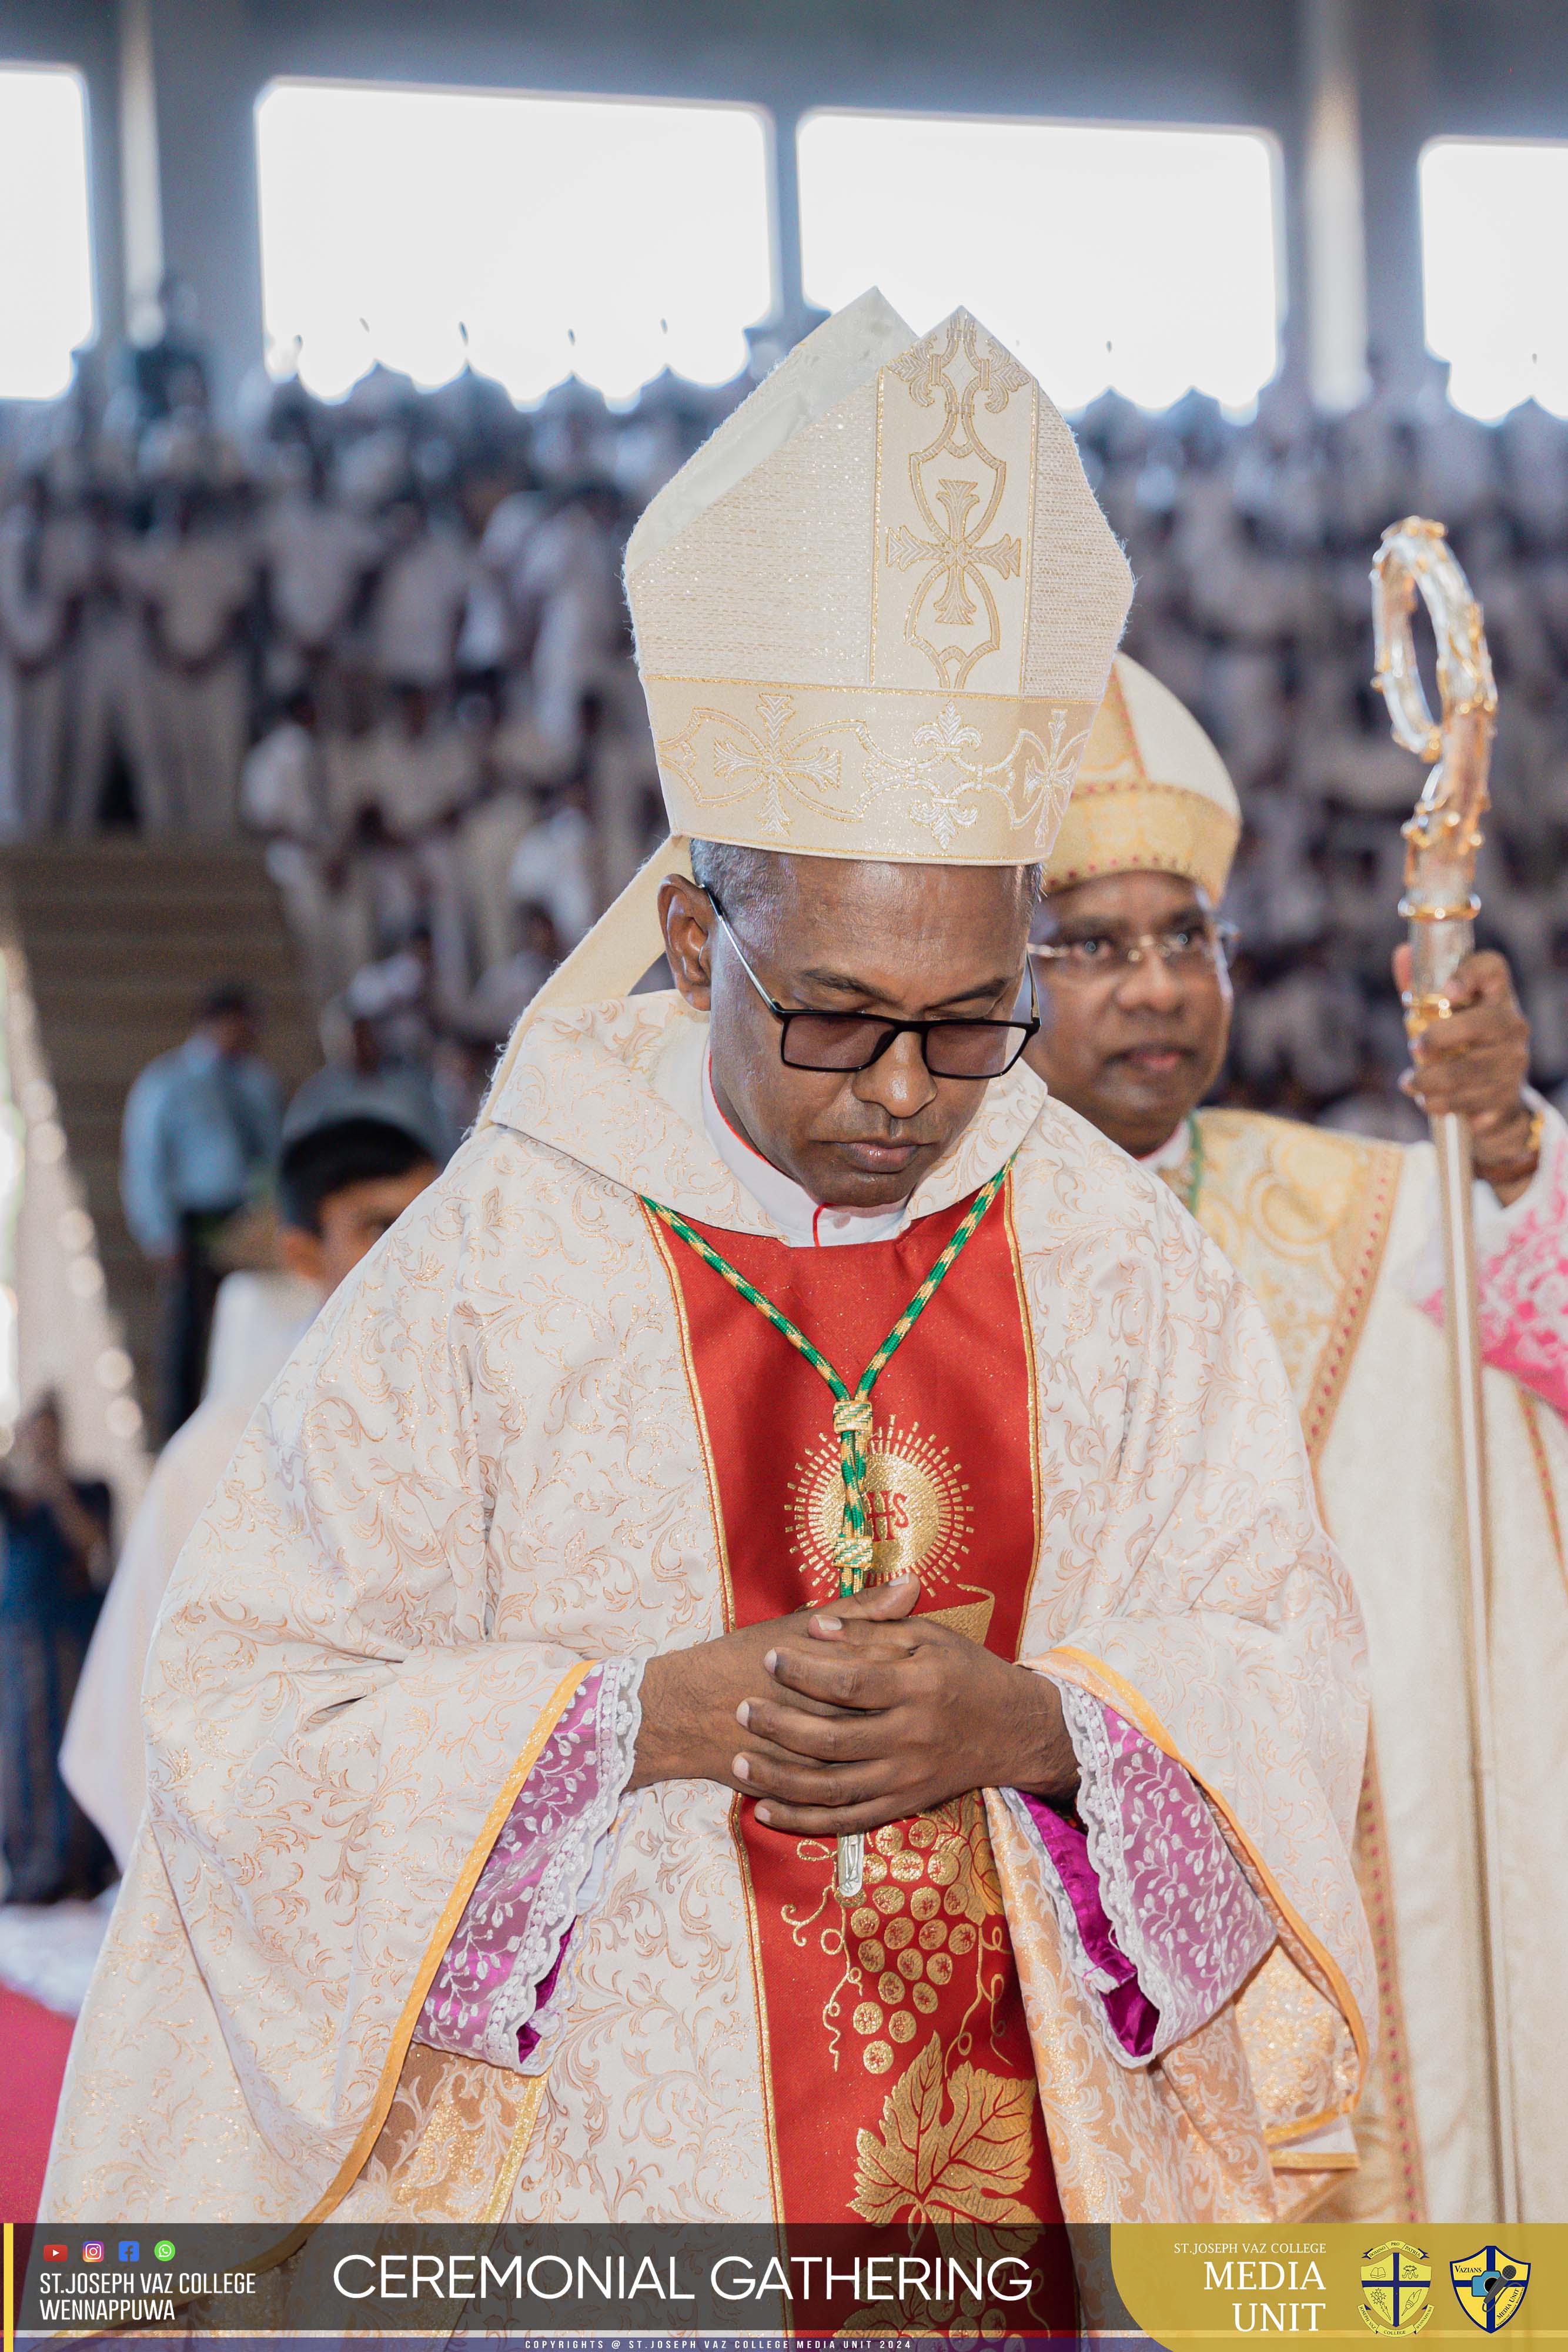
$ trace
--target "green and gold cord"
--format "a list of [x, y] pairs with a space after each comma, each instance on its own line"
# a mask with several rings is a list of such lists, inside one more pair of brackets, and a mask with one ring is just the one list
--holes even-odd
[[[644, 1195], [642, 1203], [768, 1320], [823, 1379], [834, 1397], [832, 1425], [840, 1443], [843, 1496], [841, 1519], [832, 1555], [841, 1598], [862, 1591], [873, 1557], [866, 1486], [873, 1421], [872, 1391], [877, 1379], [914, 1328], [1005, 1183], [1012, 1163], [1010, 1158], [979, 1190], [967, 1213], [883, 1343], [869, 1360], [852, 1393], [836, 1369], [786, 1313], [764, 1295], [678, 1213]], [[839, 1838], [838, 1892], [846, 1902], [860, 1894], [863, 1879], [863, 1837], [858, 1833]]]

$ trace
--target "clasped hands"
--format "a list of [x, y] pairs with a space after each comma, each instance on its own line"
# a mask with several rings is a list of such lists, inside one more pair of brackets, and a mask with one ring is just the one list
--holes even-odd
[[758, 1822], [782, 1833], [827, 1839], [915, 1816], [975, 1788], [1007, 1786], [1054, 1797], [1075, 1785], [1077, 1769], [1058, 1694], [1046, 1678], [1009, 1663], [931, 1618], [912, 1616], [922, 1588], [911, 1575], [870, 1587], [861, 1594], [648, 1660], [642, 1685], [642, 1719], [631, 1790], [674, 1779], [708, 1779], [755, 1799]]

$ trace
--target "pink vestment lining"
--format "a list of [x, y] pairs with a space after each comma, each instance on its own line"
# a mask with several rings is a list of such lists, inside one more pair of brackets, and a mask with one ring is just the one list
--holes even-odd
[[[1085, 1809], [1116, 1823], [1102, 1868], [1119, 1882], [1112, 1891], [1097, 1873], [1086, 1828], [1030, 1794], [1019, 1797], [1065, 1894], [1104, 2020], [1126, 2058], [1145, 2059], [1154, 2052], [1165, 2011], [1187, 2032], [1231, 1996], [1272, 1935], [1188, 1775], [1121, 1717], [1076, 1694], [1075, 1706], [1093, 1707], [1103, 1722], [1104, 1760], [1080, 1759], [1095, 1789]], [[420, 2015], [416, 2041], [519, 2071], [536, 2071], [565, 1969], [573, 1926], [598, 1885], [635, 1749], [624, 1736], [625, 1683], [636, 1669], [620, 1661], [613, 1671], [596, 1666], [587, 1676], [511, 1808], [440, 1965]], [[1150, 1885], [1150, 1855], [1157, 1855], [1162, 1932], [1141, 1966], [1118, 1938], [1106, 1901], [1128, 1914]], [[1216, 1939], [1216, 1916], [1228, 1931]]]

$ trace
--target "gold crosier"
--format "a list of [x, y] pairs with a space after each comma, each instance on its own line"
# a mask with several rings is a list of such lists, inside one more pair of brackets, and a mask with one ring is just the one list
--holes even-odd
[[[1411, 1038], [1452, 1013], [1447, 987], [1473, 947], [1479, 903], [1473, 887], [1498, 702], [1480, 609], [1438, 522], [1410, 516], [1385, 532], [1372, 572], [1376, 652], [1375, 685], [1383, 695], [1396, 740], [1433, 769], [1404, 834], [1407, 844], [1405, 890], [1397, 910], [1409, 923], [1413, 985], [1405, 1000]], [[1431, 1117], [1441, 1199], [1447, 1333], [1468, 1568], [1468, 1651], [1473, 1801], [1485, 1921], [1481, 1959], [1493, 2055], [1490, 2123], [1500, 2222], [1518, 2221], [1518, 2174], [1490, 1647], [1490, 1553], [1469, 1121], [1459, 1114]], [[1442, 723], [1431, 718], [1416, 663], [1411, 625], [1418, 594], [1435, 631]]]
[[[867, 1490], [869, 1443], [873, 1429], [872, 1391], [880, 1373], [911, 1331], [1003, 1186], [1012, 1165], [1010, 1158], [977, 1192], [974, 1201], [886, 1338], [869, 1360], [853, 1392], [831, 1362], [788, 1316], [727, 1260], [695, 1228], [672, 1209], [643, 1195], [643, 1206], [669, 1228], [773, 1326], [822, 1378], [834, 1396], [832, 1427], [840, 1442], [843, 1507], [832, 1556], [841, 1598], [862, 1591], [874, 1556]], [[853, 1900], [863, 1889], [864, 1833], [843, 1833], [837, 1840], [836, 1889], [841, 1901]]]

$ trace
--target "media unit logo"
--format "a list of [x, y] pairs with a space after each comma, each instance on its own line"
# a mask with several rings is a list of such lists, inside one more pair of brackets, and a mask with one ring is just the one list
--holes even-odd
[[1423, 2329], [1431, 2318], [1430, 2263], [1425, 2252], [1406, 2242], [1389, 2241], [1364, 2253], [1361, 2264], [1363, 2294], [1359, 2315], [1369, 2330], [1388, 2336], [1412, 2336]]
[[1486, 2245], [1469, 2256], [1449, 2263], [1453, 2288], [1462, 2312], [1478, 2328], [1492, 2334], [1508, 2325], [1523, 2302], [1531, 2273], [1531, 2264], [1511, 2256], [1494, 2245]]

